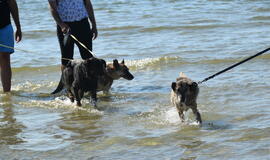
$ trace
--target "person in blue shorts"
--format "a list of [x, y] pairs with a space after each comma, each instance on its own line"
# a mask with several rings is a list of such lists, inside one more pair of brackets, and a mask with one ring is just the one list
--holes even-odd
[[19, 18], [19, 13], [17, 4], [16, 0], [0, 0], [0, 70], [1, 80], [4, 92], [9, 92], [11, 88], [11, 80], [12, 74], [10, 62], [10, 54], [14, 52], [14, 38], [13, 29], [11, 24], [10, 15], [11, 14], [15, 23], [17, 29], [15, 33], [15, 37], [16, 41], [17, 42], [21, 41], [22, 35]]

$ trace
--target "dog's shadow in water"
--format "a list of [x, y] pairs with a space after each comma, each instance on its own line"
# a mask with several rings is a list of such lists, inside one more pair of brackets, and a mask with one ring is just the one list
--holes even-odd
[[[117, 102], [121, 101], [121, 96], [110, 93], [111, 94], [98, 94], [98, 98], [97, 105], [95, 106], [89, 101], [91, 98], [89, 93], [87, 93], [83, 99], [84, 103], [81, 107], [80, 105], [79, 107], [86, 108], [92, 108], [99, 111], [106, 112], [117, 112], [121, 109], [119, 107], [115, 107], [115, 103], [113, 102]], [[65, 99], [69, 99], [67, 96]], [[72, 103], [71, 101], [70, 103]], [[74, 104], [75, 106], [75, 103]]]
[[229, 124], [230, 123], [226, 123], [226, 121], [218, 120], [214, 121], [216, 120], [205, 120], [207, 121], [203, 121], [201, 128], [207, 130], [225, 130], [233, 128], [233, 125]]
[[50, 93], [38, 93], [32, 92], [34, 93], [28, 92], [16, 91], [12, 91], [12, 95], [23, 98], [25, 98], [33, 100], [42, 100], [46, 101], [46, 100], [50, 101], [54, 100], [56, 96], [51, 95]]

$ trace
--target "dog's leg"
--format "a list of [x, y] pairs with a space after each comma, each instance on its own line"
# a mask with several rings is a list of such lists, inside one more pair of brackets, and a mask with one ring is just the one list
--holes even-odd
[[202, 123], [201, 116], [198, 110], [197, 109], [197, 104], [196, 106], [192, 108], [193, 114], [195, 115], [196, 119], [196, 121], [200, 123], [201, 124]]
[[110, 95], [110, 91], [109, 90], [105, 90], [104, 89], [103, 94], [108, 95]]
[[77, 102], [77, 106], [81, 106], [81, 99], [79, 95], [79, 89], [77, 88], [75, 88], [73, 89], [76, 101]]
[[178, 108], [178, 111], [179, 117], [182, 123], [184, 122], [185, 118], [184, 119], [184, 114], [183, 110], [179, 110]]
[[83, 90], [79, 90], [78, 92], [80, 99], [82, 99], [84, 95], [84, 91]]
[[91, 99], [90, 100], [91, 104], [95, 107], [97, 107], [97, 95], [96, 91], [92, 91], [90, 93], [91, 95]]
[[68, 90], [68, 96], [73, 104], [74, 101], [74, 96], [71, 90], [69, 88]]

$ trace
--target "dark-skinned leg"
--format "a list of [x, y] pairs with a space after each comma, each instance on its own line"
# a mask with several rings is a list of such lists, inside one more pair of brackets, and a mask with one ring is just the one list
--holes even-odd
[[4, 93], [5, 92], [10, 92], [11, 86], [11, 80], [12, 74], [10, 62], [10, 53], [6, 53], [0, 52], [0, 63], [1, 75], [1, 79]]

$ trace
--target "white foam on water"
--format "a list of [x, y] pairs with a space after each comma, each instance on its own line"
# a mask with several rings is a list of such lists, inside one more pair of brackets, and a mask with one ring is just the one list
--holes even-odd
[[68, 108], [74, 110], [81, 110], [96, 114], [98, 114], [102, 115], [103, 113], [103, 111], [100, 111], [95, 108], [90, 104], [88, 99], [82, 99], [82, 106], [77, 106], [75, 101], [73, 104], [68, 97], [60, 96], [62, 97], [57, 97], [50, 103], [53, 103], [55, 107], [56, 105], [58, 109], [59, 108]]
[[22, 84], [12, 86], [12, 90], [15, 91], [27, 90], [28, 91], [33, 91], [37, 90], [45, 85], [46, 84], [36, 84], [29, 81], [25, 81], [27, 82], [21, 83]]
[[201, 126], [200, 125], [200, 123], [196, 121], [191, 121], [186, 123], [188, 124], [187, 125]]
[[142, 69], [146, 67], [148, 67], [152, 65], [162, 63], [166, 63], [166, 62], [171, 60], [180, 59], [180, 57], [176, 56], [162, 56], [164, 57], [151, 58], [147, 58], [136, 60], [129, 61], [125, 61], [127, 66], [132, 67], [134, 67], [138, 69]]
[[177, 110], [175, 107], [171, 107], [170, 109], [165, 112], [165, 120], [170, 123], [174, 124], [178, 124], [181, 123], [179, 117]]
[[73, 103], [70, 101], [71, 100], [65, 97], [57, 97], [53, 100], [56, 102], [60, 103], [64, 105], [75, 105], [75, 103]]
[[184, 113], [185, 118], [185, 122], [181, 122], [176, 108], [174, 107], [171, 108], [165, 112], [165, 120], [170, 123], [172, 124], [183, 125], [190, 125], [199, 126], [200, 124], [196, 121], [194, 121], [194, 117], [193, 117], [194, 115], [193, 114], [189, 114], [189, 112]]
[[53, 99], [45, 99], [47, 100], [41, 99], [36, 99], [19, 102], [19, 104], [25, 107], [37, 107], [44, 108], [48, 109], [53, 110], [61, 109], [74, 111], [78, 110], [85, 111], [91, 113], [102, 115], [103, 115], [103, 111], [100, 111], [95, 108], [89, 103], [88, 99], [83, 99], [82, 102], [82, 106], [77, 106], [75, 101], [73, 104], [68, 97], [62, 96], [60, 97], [56, 97]]

